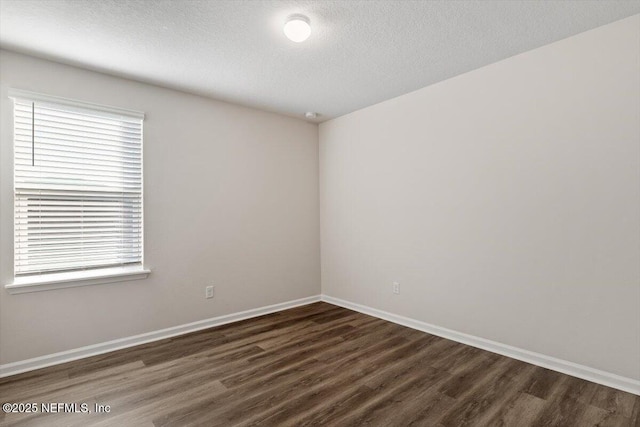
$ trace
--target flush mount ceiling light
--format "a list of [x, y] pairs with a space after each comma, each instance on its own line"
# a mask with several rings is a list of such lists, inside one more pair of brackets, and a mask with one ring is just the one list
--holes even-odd
[[309, 18], [303, 15], [291, 15], [287, 20], [285, 24], [283, 29], [286, 36], [291, 40], [298, 43], [305, 41], [309, 37], [311, 33], [310, 21]]

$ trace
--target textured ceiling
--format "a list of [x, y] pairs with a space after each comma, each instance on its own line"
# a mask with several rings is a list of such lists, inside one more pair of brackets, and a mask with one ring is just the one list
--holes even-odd
[[[104, 72], [242, 104], [302, 117], [306, 111], [318, 111], [320, 122], [411, 91], [511, 56], [640, 12], [640, 1], [310, 1], [84, 0], [0, 0], [0, 43], [2, 47]], [[282, 24], [291, 13], [304, 13], [311, 19], [313, 33], [307, 42], [298, 45], [283, 37]]]

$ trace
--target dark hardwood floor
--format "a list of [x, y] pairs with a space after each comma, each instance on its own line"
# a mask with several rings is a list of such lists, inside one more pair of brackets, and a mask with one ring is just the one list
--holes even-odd
[[417, 331], [325, 303], [316, 303], [302, 307], [10, 377], [0, 380], [1, 402], [36, 402], [87, 403], [92, 411], [95, 404], [110, 405], [110, 413], [0, 414], [1, 426], [302, 426], [306, 425], [343, 426], [621, 426], [631, 427], [640, 425], [640, 397]]

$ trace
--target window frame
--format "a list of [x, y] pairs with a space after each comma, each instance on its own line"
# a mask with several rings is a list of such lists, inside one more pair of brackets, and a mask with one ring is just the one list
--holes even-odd
[[[14, 267], [16, 247], [15, 243], [16, 223], [15, 199], [16, 195], [15, 178], [15, 129], [13, 128], [15, 120], [15, 109], [12, 109], [11, 121], [12, 147], [12, 221], [13, 233], [12, 252], [12, 272], [13, 282], [5, 285], [5, 289], [11, 294], [16, 294], [90, 285], [145, 279], [152, 272], [145, 267], [144, 256], [144, 145], [144, 125], [141, 128], [140, 153], [141, 184], [140, 193], [141, 215], [140, 221], [141, 237], [140, 263], [132, 266], [115, 266], [92, 268], [84, 270], [51, 272], [31, 275], [24, 275], [16, 276]], [[138, 118], [144, 123], [145, 114], [138, 111], [119, 108], [27, 91], [11, 88], [8, 93], [8, 97], [15, 103], [16, 99], [45, 102], [119, 115], [129, 117]]]

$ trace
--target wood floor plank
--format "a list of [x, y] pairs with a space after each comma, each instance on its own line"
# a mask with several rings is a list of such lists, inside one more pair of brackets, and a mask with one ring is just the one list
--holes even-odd
[[503, 358], [496, 363], [494, 371], [490, 371], [477, 382], [474, 386], [469, 389], [468, 394], [461, 399], [457, 399], [457, 403], [451, 407], [439, 421], [443, 426], [452, 426], [465, 425], [471, 422], [477, 425], [486, 425], [491, 426], [496, 415], [505, 404], [516, 398], [521, 388], [533, 373], [533, 366], [516, 360]]
[[523, 391], [527, 393], [545, 400], [554, 392], [554, 385], [564, 377], [563, 374], [540, 367], [536, 367], [536, 371]]
[[508, 427], [515, 426], [526, 427], [533, 426], [535, 421], [539, 416], [547, 401], [526, 393], [518, 392], [513, 398], [506, 402], [495, 412], [491, 418], [481, 425], [485, 425], [489, 427]]
[[465, 368], [455, 373], [455, 375], [441, 387], [439, 391], [455, 399], [459, 398], [464, 394], [469, 392], [470, 388], [474, 386], [483, 379], [487, 379], [487, 376], [496, 374], [501, 366], [496, 366], [501, 359], [496, 355], [487, 353], [488, 354], [481, 354], [479, 357], [472, 359], [474, 363], [468, 363]]
[[[127, 411], [115, 410], [95, 423], [96, 427], [136, 425], [141, 424], [145, 422], [154, 425], [151, 420], [159, 413], [165, 411], [167, 407], [198, 404], [215, 396], [222, 394], [228, 390], [218, 381], [205, 381], [199, 386], [190, 385], [184, 388], [185, 391], [173, 396], [165, 394], [155, 396], [145, 402], [127, 402], [131, 408]], [[179, 383], [174, 385], [180, 387]]]
[[50, 402], [100, 404], [111, 405], [109, 413], [0, 414], [0, 426], [57, 426], [74, 427], [97, 426], [207, 426], [427, 426], [432, 427], [473, 426], [538, 427], [557, 426], [640, 427], [640, 397], [478, 349], [325, 303], [312, 304], [220, 326], [14, 376], [0, 379], [0, 395], [3, 402]]
[[630, 418], [632, 420], [634, 420], [640, 423], [640, 399], [635, 399], [634, 409]]
[[[378, 395], [382, 389], [396, 383], [407, 384], [408, 371], [416, 371], [411, 379], [417, 381], [424, 373], [429, 373], [435, 369], [420, 371], [413, 362], [419, 358], [420, 350], [431, 342], [430, 337], [423, 336], [412, 342], [408, 343], [404, 348], [412, 356], [408, 359], [394, 359], [393, 353], [379, 358], [385, 362], [376, 366], [380, 359], [372, 358], [366, 362], [366, 368], [354, 369], [357, 374], [344, 379], [336, 381], [335, 377], [329, 379], [315, 390], [311, 389], [281, 407], [272, 415], [260, 418], [256, 423], [272, 425], [310, 423], [316, 418], [316, 414], [323, 414], [331, 404], [350, 399], [355, 400], [353, 395], [358, 389], [363, 391], [372, 390], [372, 384], [377, 384], [373, 392]], [[362, 367], [364, 362], [360, 361], [358, 362]]]
[[[398, 352], [402, 352], [415, 343], [405, 342], [399, 346], [395, 345], [387, 345], [391, 342], [397, 343], [404, 339], [400, 337], [393, 337], [368, 353], [353, 352], [322, 367], [320, 371], [300, 380], [299, 384], [281, 393], [284, 398], [276, 401], [270, 396], [259, 405], [252, 406], [250, 412], [242, 402], [230, 411], [227, 411], [226, 425], [253, 425], [266, 423], [270, 425], [280, 419], [290, 416], [291, 408], [295, 407], [297, 411], [306, 406], [312, 405], [324, 396], [329, 396], [378, 370], [386, 364], [397, 358]], [[334, 372], [343, 372], [341, 376], [336, 376]]]
[[[434, 403], [430, 400], [425, 401], [421, 399], [425, 392], [435, 388], [451, 375], [431, 367], [424, 363], [417, 363], [414, 367], [414, 372], [410, 372], [403, 380], [389, 383], [379, 383], [377, 387], [371, 389], [370, 397], [361, 407], [349, 408], [349, 412], [343, 413], [341, 418], [326, 418], [321, 420], [329, 425], [404, 425], [401, 420], [408, 415], [415, 417], [416, 412], [424, 410], [427, 402]], [[411, 412], [405, 411], [404, 408], [412, 408]], [[447, 397], [445, 399], [454, 400]]]
[[589, 404], [607, 411], [607, 412], [629, 418], [632, 416], [636, 400], [633, 395], [618, 390], [607, 388], [598, 388], [594, 394]]

